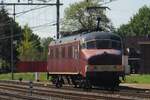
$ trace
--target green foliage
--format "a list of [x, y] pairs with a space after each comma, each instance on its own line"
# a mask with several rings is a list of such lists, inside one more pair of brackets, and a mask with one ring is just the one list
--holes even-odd
[[126, 76], [126, 81], [124, 82], [129, 83], [145, 83], [150, 84], [150, 75], [148, 74], [142, 74], [144, 75], [140, 74], [142, 75], [138, 74], [133, 74]]
[[18, 48], [19, 56], [20, 60], [23, 61], [29, 61], [40, 60], [41, 53], [40, 38], [34, 34], [32, 32], [30, 28], [26, 25], [25, 24], [23, 31], [23, 41], [22, 39], [21, 43]]
[[[16, 42], [16, 43], [20, 43], [21, 33], [21, 28], [13, 19], [8, 16], [8, 14], [7, 10], [3, 7], [1, 7], [0, 10], [0, 58], [2, 61], [2, 67], [8, 70], [9, 72], [10, 68], [10, 65], [11, 51], [10, 52], [11, 48], [11, 35], [13, 32], [13, 43]], [[17, 55], [18, 57], [18, 52], [16, 51], [16, 47], [17, 48], [15, 44], [13, 46], [13, 50], [14, 66], [17, 60], [18, 60]]]
[[[15, 80], [19, 80], [19, 78], [23, 78], [22, 79], [27, 81], [30, 80], [35, 80], [35, 73], [14, 73], [14, 78]], [[6, 73], [8, 74], [0, 74], [0, 80], [11, 80], [11, 73]], [[46, 78], [46, 73], [38, 73], [40, 74], [40, 78], [38, 78], [42, 81], [45, 81], [47, 77]]]
[[89, 12], [87, 12], [87, 7], [91, 7], [95, 6], [98, 7], [100, 6], [98, 1], [96, 0], [89, 0], [89, 2], [88, 2], [86, 0], [72, 4], [67, 8], [65, 10], [65, 14], [61, 29], [62, 31], [73, 32], [71, 31], [84, 30], [91, 30], [96, 29], [97, 21], [97, 16], [100, 16], [102, 18], [100, 24], [101, 29], [105, 31], [110, 31], [108, 30], [112, 29], [112, 26], [109, 19], [108, 19], [104, 13], [104, 10], [97, 10]]
[[1, 59], [0, 60], [0, 72], [5, 72], [9, 70], [11, 70], [7, 67], [5, 66], [9, 66], [9, 62], [8, 64], [5, 60]]
[[49, 37], [48, 38], [44, 38], [41, 40], [41, 44], [43, 48], [42, 59], [42, 60], [47, 61], [48, 50], [48, 46], [53, 39], [54, 38]]
[[118, 30], [118, 34], [119, 34], [124, 37], [127, 36], [142, 36], [150, 34], [150, 8], [146, 6], [145, 6], [141, 8], [140, 8], [138, 13], [133, 16], [130, 20], [128, 24], [124, 25], [121, 26]]

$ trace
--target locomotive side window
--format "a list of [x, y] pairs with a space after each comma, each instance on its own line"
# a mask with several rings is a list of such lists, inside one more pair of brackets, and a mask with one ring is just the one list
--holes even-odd
[[56, 58], [56, 48], [54, 48], [54, 53], [53, 58]]
[[74, 54], [73, 52], [74, 56], [73, 55], [74, 59], [78, 59], [79, 57], [79, 52], [78, 48], [79, 50], [78, 45], [77, 45], [73, 47], [75, 48], [73, 50]]
[[68, 49], [68, 58], [72, 58], [73, 54], [72, 53], [72, 46], [69, 46]]
[[62, 54], [61, 47], [58, 47], [58, 59], [62, 57]]
[[91, 49], [96, 48], [96, 41], [91, 41], [87, 42], [87, 49]]
[[48, 48], [48, 58], [50, 58], [50, 48]]
[[65, 58], [65, 47], [61, 47], [61, 55], [62, 53], [61, 57], [64, 58]]
[[50, 51], [50, 58], [53, 58], [53, 49], [48, 50]]
[[58, 59], [59, 57], [59, 49], [57, 47], [55, 50], [55, 58]]

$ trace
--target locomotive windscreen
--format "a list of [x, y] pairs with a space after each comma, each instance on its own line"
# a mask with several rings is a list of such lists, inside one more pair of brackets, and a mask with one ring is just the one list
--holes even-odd
[[96, 40], [88, 41], [86, 42], [87, 48], [88, 49], [121, 49], [121, 45], [120, 41], [113, 40], [107, 39], [109, 40]]
[[[105, 34], [105, 33], [100, 35], [98, 34], [91, 35], [87, 37], [84, 44], [87, 46], [85, 46], [87, 49], [98, 50], [100, 51], [96, 51], [94, 52], [99, 52], [94, 55], [88, 58], [88, 64], [91, 65], [120, 65], [122, 62], [122, 50], [121, 39], [120, 37], [113, 34]], [[105, 49], [103, 50], [100, 49]], [[99, 53], [100, 52], [102, 53]]]

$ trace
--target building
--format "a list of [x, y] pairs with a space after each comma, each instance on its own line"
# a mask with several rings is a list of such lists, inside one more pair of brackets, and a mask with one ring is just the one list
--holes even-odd
[[131, 37], [127, 37], [125, 40], [126, 49], [127, 47], [129, 52], [128, 54], [129, 56], [129, 64], [131, 68], [131, 72], [134, 73], [150, 73], [150, 37], [146, 36], [135, 36]]

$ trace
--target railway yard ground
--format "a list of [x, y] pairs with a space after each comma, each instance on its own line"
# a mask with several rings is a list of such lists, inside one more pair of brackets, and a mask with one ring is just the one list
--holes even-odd
[[[93, 89], [91, 90], [85, 90], [78, 88], [73, 88], [73, 86], [64, 85], [63, 87], [59, 89], [57, 88], [48, 81], [46, 81], [46, 75], [45, 73], [41, 73], [40, 80], [39, 82], [34, 81], [34, 73], [15, 73], [15, 80], [11, 80], [11, 74], [1, 74], [0, 77], [0, 100], [63, 100], [80, 100], [78, 99], [85, 100], [150, 100], [150, 82], [149, 84], [150, 75], [146, 75], [132, 74], [127, 76], [125, 81], [124, 82], [120, 84], [119, 88], [114, 91], [106, 90], [102, 88], [93, 87]], [[20, 76], [21, 77], [23, 78], [22, 82], [19, 81]], [[31, 85], [29, 80], [33, 81], [33, 85], [32, 83]]]
[[138, 89], [149, 89], [150, 91], [150, 84], [143, 84], [131, 83], [123, 83], [119, 85], [121, 86], [128, 87]]
[[4, 80], [2, 81], [1, 79], [0, 84], [0, 100], [63, 100], [86, 100], [150, 100], [150, 84], [132, 84], [126, 83], [120, 84], [120, 88], [114, 91], [112, 91], [98, 88], [94, 88], [91, 90], [85, 90], [77, 88], [69, 87], [68, 85], [64, 85], [64, 87], [59, 89], [47, 82], [34, 82], [31, 85], [29, 81], [24, 81], [20, 82], [17, 80], [12, 81]]
[[[139, 84], [137, 83], [144, 84], [150, 84], [150, 74], [129, 74], [131, 75], [127, 75], [125, 79], [125, 82], [123, 83], [132, 83]], [[29, 73], [25, 72], [27, 73], [14, 73], [14, 78], [15, 80], [19, 80], [19, 78], [22, 78], [24, 80], [34, 80], [35, 78], [35, 73], [27, 72]], [[0, 80], [11, 80], [11, 73], [7, 73], [5, 74], [0, 74]], [[38, 74], [40, 74], [39, 80], [42, 81], [47, 81], [46, 76], [47, 78], [46, 73], [43, 72]]]

